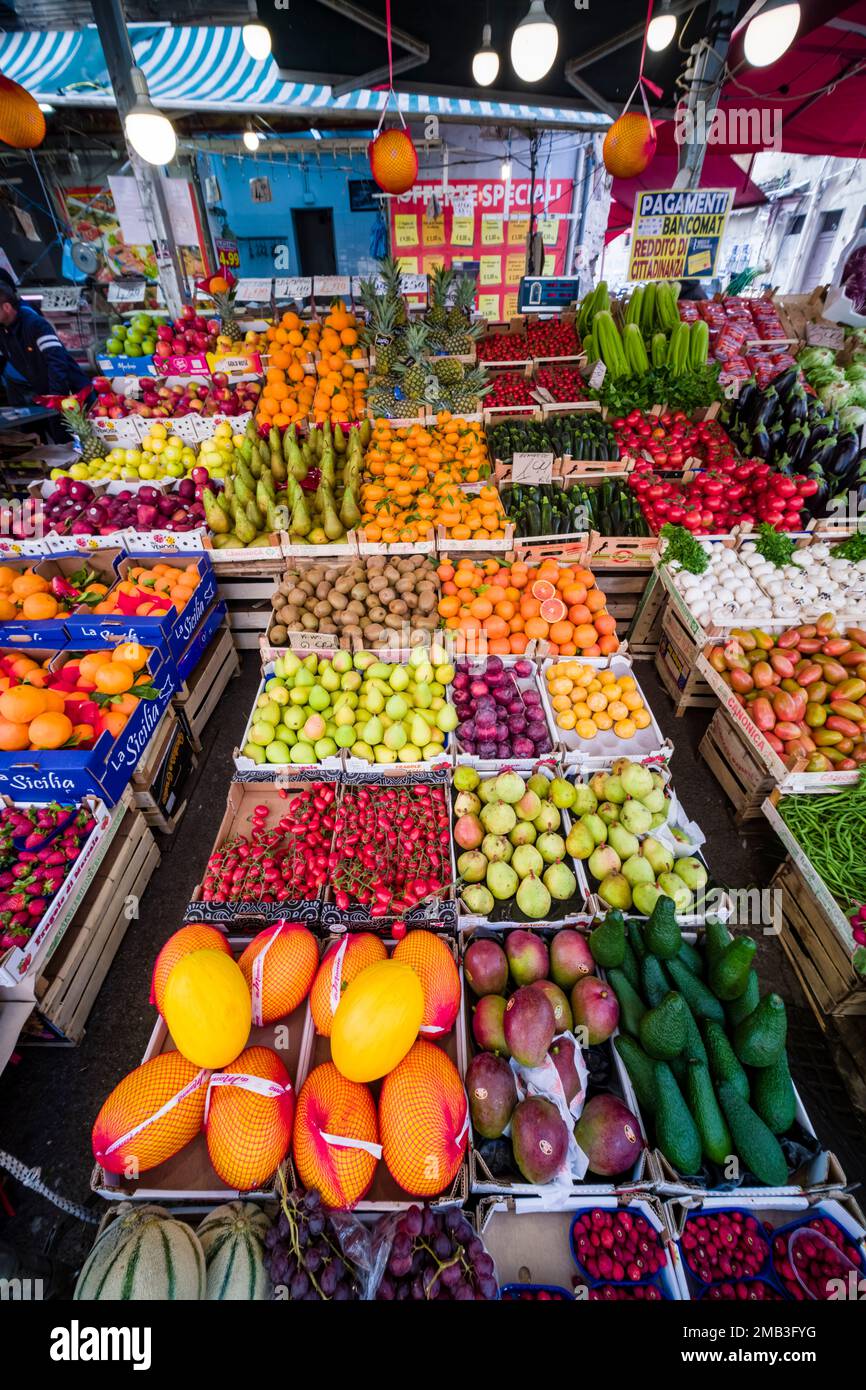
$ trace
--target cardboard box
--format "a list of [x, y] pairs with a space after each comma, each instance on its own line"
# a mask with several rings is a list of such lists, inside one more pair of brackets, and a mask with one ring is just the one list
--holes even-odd
[[208, 610], [195, 634], [177, 659], [176, 666], [179, 686], [191, 676], [206, 653], [217, 631], [226, 619], [227, 610], [225, 602], [217, 601]]
[[[7, 559], [3, 562], [22, 573], [31, 569], [49, 582], [56, 577], [72, 581], [75, 576], [86, 569], [109, 588], [116, 582], [117, 576], [115, 565], [121, 554], [121, 550], [113, 549], [85, 555], [77, 554], [65, 554], [37, 561], [22, 559]], [[0, 623], [0, 644], [18, 647], [36, 646], [63, 649], [70, 645], [69, 621], [73, 615], [61, 613], [51, 620], [37, 621], [11, 619]], [[105, 645], [96, 641], [95, 646]]]
[[169, 705], [134, 774], [132, 786], [135, 805], [144, 815], [149, 825], [166, 833], [172, 833], [186, 805], [185, 790], [189, 777], [197, 765], [191, 731]]
[[180, 660], [217, 597], [217, 581], [210, 561], [204, 552], [189, 555], [161, 557], [150, 553], [131, 554], [120, 559], [116, 565], [117, 577], [122, 580], [127, 578], [131, 569], [139, 565], [150, 570], [157, 564], [167, 564], [181, 571], [195, 563], [200, 579], [189, 601], [180, 614], [173, 607], [163, 616], [145, 616], [121, 614], [73, 614], [65, 621], [70, 642], [78, 648], [109, 645], [121, 640], [136, 639], [145, 645], [160, 647], [176, 662]]
[[[105, 731], [90, 750], [51, 750], [0, 754], [0, 791], [13, 799], [43, 802], [52, 800], [73, 801], [89, 794], [99, 797], [109, 806], [115, 805], [126, 787], [169, 702], [176, 686], [176, 672], [157, 648], [148, 656], [147, 667], [156, 696], [151, 700], [141, 700], [118, 738]], [[55, 659], [61, 666], [71, 655], [67, 652]], [[98, 642], [96, 648], [107, 644]]]

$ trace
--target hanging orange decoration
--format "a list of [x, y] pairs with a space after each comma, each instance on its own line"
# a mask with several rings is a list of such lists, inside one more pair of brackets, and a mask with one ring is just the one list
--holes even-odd
[[656, 152], [657, 138], [651, 119], [645, 112], [627, 112], [619, 117], [607, 131], [603, 145], [603, 160], [606, 169], [612, 176], [625, 179], [636, 177], [648, 167]]
[[0, 140], [13, 148], [30, 149], [38, 147], [44, 139], [46, 132], [45, 118], [36, 100], [20, 85], [0, 74]]
[[416, 150], [407, 131], [402, 128], [381, 131], [368, 147], [371, 172], [376, 183], [385, 193], [402, 194], [411, 189], [417, 176], [418, 162]]

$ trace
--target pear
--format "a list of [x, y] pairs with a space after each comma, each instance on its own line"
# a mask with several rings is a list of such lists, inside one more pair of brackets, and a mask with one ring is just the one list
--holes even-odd
[[507, 839], [500, 835], [488, 833], [484, 838], [481, 845], [481, 852], [489, 862], [511, 862], [513, 853], [513, 847]]
[[640, 843], [636, 835], [632, 834], [621, 822], [615, 822], [609, 827], [607, 842], [612, 846], [623, 861], [638, 853], [640, 848]]
[[591, 789], [599, 802], [607, 801], [606, 785], [608, 774], [604, 772], [597, 772], [592, 777], [589, 784]]
[[622, 864], [622, 873], [632, 888], [639, 883], [655, 883], [655, 875], [649, 862], [638, 853], [634, 853]]
[[653, 787], [647, 794], [640, 798], [647, 810], [654, 814], [660, 813], [666, 809], [666, 799], [663, 792], [660, 788]]
[[641, 847], [641, 853], [648, 861], [656, 878], [663, 873], [671, 872], [674, 865], [674, 857], [672, 852], [654, 836], [648, 835], [644, 840]]
[[604, 843], [607, 841], [609, 834], [609, 828], [606, 822], [597, 814], [590, 813], [584, 815], [581, 822], [589, 831], [596, 845]]
[[598, 799], [590, 784], [581, 783], [574, 786], [574, 800], [569, 808], [574, 816], [582, 816], [596, 811], [598, 804]]
[[456, 798], [454, 805], [454, 815], [456, 819], [466, 814], [478, 815], [481, 808], [481, 803], [479, 798], [471, 791], [461, 791]]
[[620, 780], [627, 796], [643, 801], [653, 790], [653, 784], [651, 771], [642, 765], [635, 763], [628, 763], [622, 771]]
[[684, 913], [688, 911], [692, 904], [692, 893], [681, 878], [675, 873], [663, 873], [658, 880], [658, 886], [665, 895], [672, 898], [677, 912]]
[[549, 831], [557, 831], [561, 823], [560, 811], [549, 801], [543, 801], [538, 814], [533, 823], [538, 831], [542, 833]]
[[589, 858], [595, 850], [596, 843], [589, 829], [582, 821], [578, 821], [572, 827], [565, 842], [567, 852], [575, 858], [583, 860]]
[[598, 896], [611, 907], [626, 912], [632, 905], [632, 898], [631, 889], [625, 877], [620, 873], [613, 873], [606, 877], [599, 886]]
[[374, 747], [382, 742], [384, 734], [384, 730], [381, 720], [374, 714], [365, 724], [360, 732], [362, 741]]
[[522, 844], [515, 849], [510, 863], [522, 880], [531, 873], [539, 876], [543, 873], [545, 865], [541, 855], [532, 844]]
[[706, 886], [708, 877], [706, 868], [694, 855], [678, 859], [674, 865], [673, 872], [680, 878], [691, 891], [697, 891]]
[[620, 807], [612, 802], [608, 801], [604, 801], [599, 804], [597, 812], [598, 817], [608, 826], [620, 819]]
[[563, 778], [554, 778], [550, 785], [550, 798], [557, 807], [567, 809], [574, 805], [576, 794], [575, 786]]
[[633, 903], [638, 912], [645, 916], [650, 916], [659, 898], [665, 895], [655, 882], [637, 883], [633, 889]]
[[589, 858], [589, 869], [595, 879], [602, 880], [610, 874], [618, 873], [621, 867], [621, 861], [617, 853], [608, 844], [597, 847]]
[[620, 818], [626, 829], [634, 835], [641, 836], [650, 830], [652, 815], [642, 802], [629, 798], [622, 807]]
[[542, 879], [531, 873], [521, 881], [516, 894], [516, 903], [521, 912], [527, 917], [533, 920], [539, 920], [547, 917], [551, 904], [551, 896]]
[[519, 800], [513, 805], [519, 820], [524, 821], [534, 821], [539, 815], [542, 803], [540, 798], [534, 791], [527, 789]]
[[605, 786], [605, 800], [621, 806], [627, 800], [627, 794], [620, 778], [610, 774], [606, 779]]

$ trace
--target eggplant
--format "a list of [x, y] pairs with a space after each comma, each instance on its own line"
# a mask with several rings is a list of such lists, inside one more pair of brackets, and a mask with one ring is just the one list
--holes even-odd
[[777, 394], [784, 399], [786, 396], [796, 388], [799, 382], [799, 368], [795, 366], [787, 370], [774, 380], [773, 385]]
[[752, 433], [751, 444], [751, 456], [766, 460], [770, 451], [771, 446], [769, 435], [765, 429], [757, 429]]
[[821, 444], [833, 434], [832, 426], [827, 420], [823, 420], [812, 427], [809, 435], [808, 452], [811, 457], [816, 450], [817, 446]]
[[853, 431], [848, 431], [838, 436], [836, 448], [827, 470], [836, 478], [845, 477], [857, 459], [859, 452], [858, 434]]
[[836, 450], [838, 438], [834, 435], [822, 441], [812, 453], [811, 462], [821, 468], [826, 475]]
[[784, 414], [786, 423], [789, 427], [805, 421], [808, 414], [808, 405], [805, 392], [801, 388], [798, 392], [792, 393], [785, 406]]

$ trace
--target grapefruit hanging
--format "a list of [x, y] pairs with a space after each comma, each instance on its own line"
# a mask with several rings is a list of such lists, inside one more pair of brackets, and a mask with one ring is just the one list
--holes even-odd
[[0, 140], [14, 148], [31, 149], [40, 146], [46, 134], [45, 118], [36, 100], [19, 84], [0, 74]]
[[657, 137], [652, 122], [644, 112], [627, 112], [615, 121], [605, 135], [603, 146], [603, 160], [608, 173], [615, 177], [627, 179], [636, 177], [646, 169], [656, 152]]
[[404, 193], [411, 189], [416, 179], [418, 168], [417, 153], [408, 132], [402, 129], [382, 130], [368, 146], [370, 167], [374, 180], [383, 191], [394, 194]]

